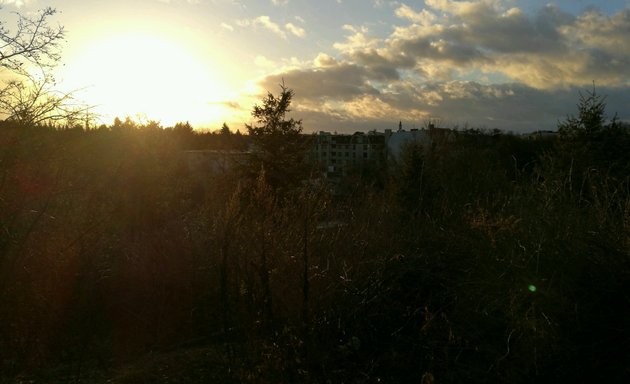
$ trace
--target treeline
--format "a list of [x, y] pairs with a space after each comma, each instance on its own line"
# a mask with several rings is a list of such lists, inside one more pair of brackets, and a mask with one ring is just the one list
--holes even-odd
[[[558, 138], [540, 141], [474, 131], [460, 132], [455, 139], [429, 149], [409, 145], [401, 159], [383, 171], [357, 174], [339, 196], [307, 166], [290, 162], [299, 151], [278, 158], [258, 152], [243, 166], [201, 180], [191, 173], [181, 152], [203, 136], [184, 128], [162, 129], [109, 127], [95, 130], [55, 130], [6, 124], [0, 128], [0, 371], [6, 380], [136, 383], [143, 382], [347, 382], [356, 383], [389, 382], [443, 383], [466, 382], [622, 382], [629, 375], [630, 247], [629, 138], [627, 128], [604, 117], [602, 108], [566, 121]], [[276, 128], [281, 127], [294, 139], [302, 125], [283, 119], [291, 99], [267, 98], [261, 110], [279, 112], [250, 129], [255, 151], [269, 151], [288, 143]], [[604, 102], [596, 97], [580, 105], [580, 113]]]
[[94, 135], [142, 135], [146, 137], [153, 137], [154, 141], [158, 137], [172, 141], [172, 147], [181, 150], [247, 150], [249, 141], [247, 135], [242, 135], [240, 130], [233, 131], [224, 123], [220, 129], [212, 131], [205, 129], [200, 130], [196, 129], [188, 122], [179, 122], [172, 126], [163, 126], [159, 121], [151, 120], [144, 122], [139, 122], [127, 116], [124, 120], [117, 118], [110, 124], [91, 125], [90, 121], [86, 124], [79, 123], [70, 125], [51, 122], [44, 124], [34, 125], [12, 120], [0, 121], [0, 128], [5, 129], [15, 129], [27, 132], [34, 129], [39, 133], [47, 132], [53, 135], [63, 131], [67, 135], [84, 133]]

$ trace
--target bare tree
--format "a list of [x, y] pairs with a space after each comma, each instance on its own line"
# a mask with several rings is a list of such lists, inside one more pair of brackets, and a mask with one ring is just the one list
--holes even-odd
[[17, 19], [15, 27], [11, 29], [4, 23], [0, 22], [0, 72], [8, 72], [0, 89], [0, 115], [9, 120], [15, 121], [22, 125], [34, 125], [47, 124], [73, 126], [80, 122], [88, 125], [93, 118], [89, 113], [89, 107], [77, 101], [72, 92], [62, 92], [55, 88], [56, 84], [51, 72], [61, 59], [60, 46], [65, 36], [64, 28], [59, 25], [52, 25], [49, 20], [57, 11], [49, 7], [39, 11], [35, 16], [29, 17], [15, 12]]
[[63, 26], [50, 26], [49, 20], [57, 11], [49, 7], [42, 10], [35, 17], [31, 18], [15, 12], [18, 19], [14, 30], [9, 29], [4, 23], [0, 22], [0, 67], [22, 74], [24, 73], [26, 62], [40, 67], [51, 67], [57, 64], [61, 58], [59, 50], [61, 43], [64, 39], [65, 34]]
[[48, 123], [54, 125], [59, 124], [69, 126], [73, 126], [85, 121], [90, 121], [94, 118], [89, 113], [89, 107], [77, 101], [74, 97], [72, 92], [66, 93], [54, 89], [54, 79], [48, 74], [42, 72], [42, 76], [23, 75], [20, 80], [10, 80], [0, 91], [0, 113], [4, 114], [8, 120], [16, 121], [21, 125], [30, 126]]

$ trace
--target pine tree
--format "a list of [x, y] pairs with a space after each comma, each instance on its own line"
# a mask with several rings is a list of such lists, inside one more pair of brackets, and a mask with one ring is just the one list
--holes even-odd
[[565, 121], [559, 123], [559, 137], [557, 148], [560, 159], [565, 161], [574, 174], [597, 171], [599, 174], [622, 178], [627, 176], [630, 169], [630, 136], [627, 130], [619, 121], [616, 115], [610, 120], [606, 115], [606, 98], [596, 92], [595, 87], [593, 90], [585, 93], [581, 93], [578, 105], [578, 116], [568, 116]]
[[305, 159], [307, 147], [307, 143], [302, 134], [302, 121], [291, 118], [287, 119], [286, 115], [291, 111], [290, 106], [294, 92], [281, 83], [281, 92], [277, 97], [270, 92], [263, 100], [262, 105], [255, 105], [252, 114], [256, 121], [255, 125], [245, 124], [252, 141], [252, 151], [247, 168], [248, 173], [253, 177], [257, 177], [263, 168], [267, 183], [273, 188], [286, 190], [298, 184], [306, 175], [306, 166]]

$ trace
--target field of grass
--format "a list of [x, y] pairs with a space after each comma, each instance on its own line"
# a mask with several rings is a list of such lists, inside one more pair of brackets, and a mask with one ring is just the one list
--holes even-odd
[[188, 168], [183, 150], [208, 147], [209, 137], [186, 131], [167, 131], [148, 127], [58, 130], [4, 125], [0, 129], [0, 382], [184, 383], [189, 382], [248, 382], [252, 383], [335, 382], [363, 383], [380, 382], [621, 382], [630, 375], [630, 203], [627, 150], [611, 153], [608, 158], [589, 146], [578, 156], [555, 140], [539, 141], [475, 131], [459, 132], [457, 139], [427, 151], [410, 146], [401, 160], [384, 171], [350, 179], [344, 194], [331, 194], [325, 183], [308, 183], [281, 190], [268, 184], [263, 173], [252, 179], [239, 169], [202, 178]]

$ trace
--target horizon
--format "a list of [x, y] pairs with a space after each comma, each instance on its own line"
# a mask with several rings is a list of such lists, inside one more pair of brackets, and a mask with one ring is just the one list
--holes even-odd
[[396, 129], [400, 120], [407, 127], [424, 125], [431, 120], [444, 127], [466, 126], [520, 133], [556, 129], [558, 121], [575, 113], [579, 92], [594, 88], [606, 98], [609, 118], [616, 114], [621, 121], [630, 122], [630, 47], [626, 37], [630, 27], [630, 1], [608, 1], [603, 4], [593, 1], [486, 0], [474, 1], [431, 0], [402, 2], [388, 1], [331, 0], [314, 4], [301, 0], [272, 0], [260, 2], [216, 0], [143, 0], [132, 2], [116, 0], [106, 2], [69, 0], [3, 0], [1, 21], [12, 29], [15, 11], [27, 15], [49, 6], [59, 11], [50, 21], [66, 29], [60, 65], [54, 72], [60, 90], [73, 91], [101, 117], [99, 123], [110, 124], [115, 117], [159, 121], [164, 127], [187, 121], [196, 129], [218, 130], [224, 121], [235, 132], [251, 121], [251, 109], [267, 91], [276, 94], [282, 82], [295, 91], [292, 116], [304, 121], [304, 132], [335, 131], [343, 134], [361, 131]]

